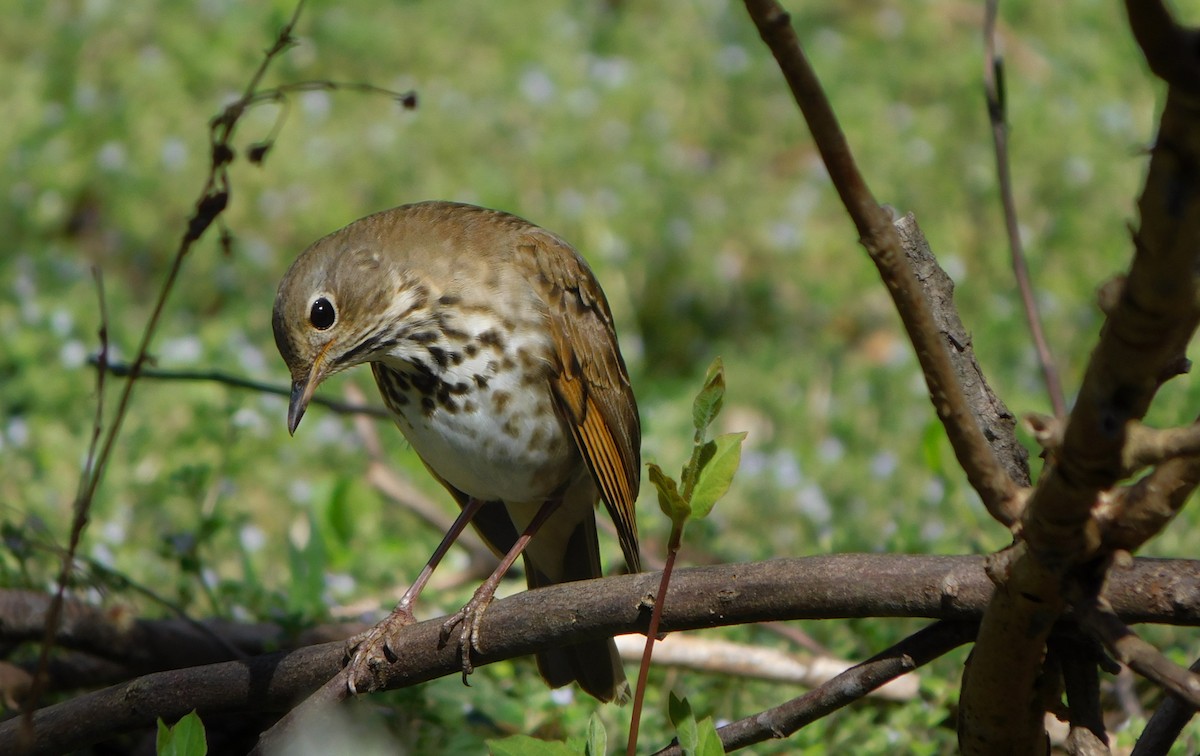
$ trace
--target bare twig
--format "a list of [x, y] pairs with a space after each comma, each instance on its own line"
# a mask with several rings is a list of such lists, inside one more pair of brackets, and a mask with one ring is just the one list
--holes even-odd
[[1088, 738], [1081, 733], [1074, 736], [1080, 748], [1093, 749], [1097, 741], [1106, 747], [1107, 737], [1100, 702], [1100, 691], [1099, 676], [1096, 659], [1100, 652], [1094, 643], [1080, 643], [1079, 637], [1070, 637], [1057, 642], [1052, 637], [1050, 646], [1061, 668], [1064, 687], [1067, 698], [1069, 721], [1072, 731], [1079, 729], [1089, 732], [1094, 737]]
[[1050, 402], [1056, 417], [1065, 417], [1067, 410], [1060, 378], [1044, 334], [1020, 235], [1009, 161], [1003, 60], [996, 52], [996, 25], [998, 0], [987, 0], [984, 25], [984, 86], [997, 166], [997, 173], [1014, 276], [1017, 282], [1027, 321], [1034, 343]]
[[1135, 671], [1181, 699], [1194, 708], [1200, 708], [1200, 675], [1173, 663], [1155, 648], [1137, 635], [1102, 600], [1078, 612], [1081, 626], [1096, 637], [1117, 659]]
[[1154, 429], [1136, 421], [1131, 423], [1126, 427], [1127, 441], [1123, 451], [1125, 474], [1130, 475], [1143, 469], [1178, 457], [1190, 457], [1200, 455], [1200, 423], [1178, 428]]
[[1135, 551], [1165, 528], [1177, 515], [1200, 483], [1200, 455], [1170, 459], [1160, 464], [1132, 485], [1118, 490], [1112, 496], [1103, 498], [1094, 513], [1101, 530], [1104, 545], [1107, 550]]
[[[190, 381], [213, 382], [233, 387], [248, 389], [262, 393], [287, 397], [290, 393], [290, 387], [252, 380], [216, 370], [172, 370], [143, 367], [139, 373], [139, 378], [174, 381]], [[382, 419], [392, 419], [390, 414], [385, 407], [354, 402], [345, 402], [324, 397], [318, 394], [313, 397], [311, 404], [322, 406], [338, 414], [360, 414]], [[132, 372], [132, 366], [124, 363], [109, 363], [105, 366], [107, 371], [119, 377], [128, 377]], [[93, 358], [89, 362], [98, 366], [97, 360]]]
[[[1138, 739], [1130, 756], [1155, 756], [1168, 753], [1184, 727], [1194, 717], [1196, 710], [1193, 706], [1177, 696], [1168, 696], [1150, 718]], [[1190, 665], [1189, 669], [1193, 674], [1200, 673], [1200, 659]]]
[[914, 215], [910, 213], [896, 221], [895, 225], [905, 254], [930, 305], [935, 325], [949, 348], [949, 356], [955, 372], [955, 383], [959, 386], [972, 413], [1003, 469], [1015, 483], [1023, 488], [1029, 486], [1031, 478], [1027, 451], [1016, 437], [1016, 418], [991, 388], [975, 356], [970, 334], [962, 322], [954, 302], [954, 282], [939, 265]]
[[[806, 694], [781, 705], [722, 727], [718, 731], [723, 747], [727, 752], [770, 739], [785, 738], [804, 726], [863, 697], [866, 693], [943, 655], [974, 638], [975, 624], [967, 622], [940, 622], [922, 630], [866, 661], [846, 671]], [[658, 752], [657, 756], [676, 756], [682, 752], [676, 744]]]
[[[672, 667], [710, 674], [784, 682], [814, 688], [826, 683], [854, 666], [853, 662], [829, 656], [796, 655], [770, 646], [754, 645], [711, 637], [707, 634], [674, 633], [659, 640], [655, 645], [652, 666], [656, 668]], [[867, 692], [869, 696], [892, 701], [910, 701], [918, 696], [920, 680], [917, 675], [906, 675]], [[645, 637], [635, 634], [616, 636], [616, 644], [623, 662], [640, 664], [644, 651]]]
[[[96, 375], [96, 404], [91, 436], [84, 466], [81, 471], [74, 505], [73, 518], [68, 545], [62, 557], [56, 591], [44, 616], [43, 639], [36, 670], [29, 685], [28, 696], [24, 700], [23, 722], [27, 731], [32, 729], [32, 715], [48, 682], [48, 670], [55, 637], [61, 617], [66, 592], [83, 532], [87, 524], [91, 498], [88, 492], [94, 485], [93, 480], [97, 475], [96, 455], [103, 428], [104, 412], [105, 372], [102, 368]], [[96, 285], [100, 324], [98, 331], [99, 349], [97, 360], [99, 365], [105, 366], [109, 360], [108, 315], [102, 273], [98, 268], [92, 268]]]
[[931, 399], [962, 468], [990, 514], [1008, 527], [1017, 524], [1020, 490], [998, 462], [957, 383], [946, 343], [937, 329], [927, 301], [905, 259], [890, 213], [876, 202], [859, 171], [823, 89], [802, 50], [787, 13], [773, 0], [744, 0], [747, 10], [777, 61], [808, 124], [831, 179], [860, 234], [860, 238], [892, 296], [925, 375]]

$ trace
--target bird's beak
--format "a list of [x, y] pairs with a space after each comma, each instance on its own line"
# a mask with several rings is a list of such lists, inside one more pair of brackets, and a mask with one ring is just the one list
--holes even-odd
[[293, 381], [291, 390], [288, 414], [288, 433], [293, 435], [305, 413], [317, 386], [325, 376], [323, 368], [324, 358], [324, 350], [318, 355], [307, 376]]
[[311, 399], [315, 386], [308, 378], [298, 381], [294, 381], [292, 385], [288, 415], [288, 433], [293, 435], [301, 420]]

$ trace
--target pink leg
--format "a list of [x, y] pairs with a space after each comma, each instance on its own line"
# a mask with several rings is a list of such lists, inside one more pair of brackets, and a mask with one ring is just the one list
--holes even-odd
[[441, 634], [442, 644], [446, 642], [455, 626], [461, 624], [460, 645], [464, 684], [468, 684], [467, 677], [473, 670], [471, 650], [479, 651], [479, 627], [484, 612], [493, 600], [500, 581], [524, 550], [532, 538], [549, 517], [554, 513], [562, 502], [562, 497], [556, 497], [545, 502], [495, 570], [476, 591], [468, 603], [444, 623]]
[[349, 646], [355, 650], [348, 666], [348, 689], [352, 695], [357, 695], [357, 680], [370, 680], [374, 669], [394, 660], [394, 654], [389, 646], [403, 628], [415, 622], [412, 607], [434, 571], [451, 546], [485, 502], [470, 498], [416, 579], [403, 595], [397, 605], [385, 619], [369, 630], [351, 640]]

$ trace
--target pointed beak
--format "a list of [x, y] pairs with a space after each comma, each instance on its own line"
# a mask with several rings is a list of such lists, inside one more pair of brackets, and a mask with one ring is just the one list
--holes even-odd
[[288, 426], [289, 434], [293, 435], [303, 416], [314, 392], [315, 386], [312, 381], [307, 379], [292, 382], [288, 416]]
[[321, 351], [318, 355], [307, 376], [293, 381], [291, 388], [288, 416], [288, 426], [289, 434], [293, 435], [303, 417], [317, 387], [326, 376], [324, 369], [324, 360], [325, 352]]

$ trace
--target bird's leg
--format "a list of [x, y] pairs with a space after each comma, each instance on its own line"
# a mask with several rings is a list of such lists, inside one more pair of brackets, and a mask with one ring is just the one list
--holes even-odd
[[562, 503], [562, 496], [555, 496], [544, 503], [494, 571], [475, 592], [471, 600], [461, 609], [446, 620], [441, 631], [441, 643], [445, 644], [455, 626], [461, 624], [460, 641], [463, 680], [464, 684], [469, 684], [466, 677], [473, 672], [471, 650], [479, 651], [480, 623], [484, 612], [493, 600], [501, 579], [514, 563], [540, 528]]
[[456, 519], [416, 579], [404, 593], [396, 606], [387, 617], [369, 630], [354, 637], [348, 643], [348, 648], [354, 651], [348, 665], [347, 685], [351, 695], [357, 695], [357, 682], [361, 679], [373, 682], [373, 671], [385, 664], [394, 662], [396, 657], [390, 645], [403, 628], [415, 622], [412, 607], [434, 571], [449, 549], [485, 502], [474, 498], [469, 498]]

